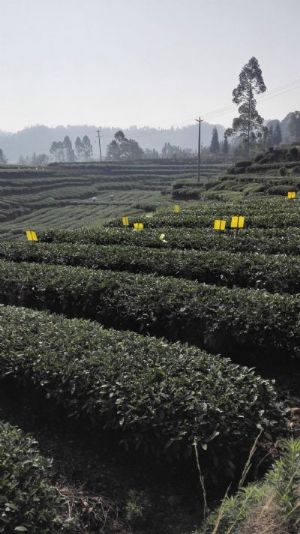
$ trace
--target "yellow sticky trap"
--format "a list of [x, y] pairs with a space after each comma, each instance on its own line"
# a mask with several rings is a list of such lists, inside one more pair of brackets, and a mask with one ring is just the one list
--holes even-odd
[[38, 238], [36, 232], [32, 230], [27, 230], [26, 232], [26, 236], [28, 241], [38, 241]]
[[142, 223], [134, 223], [134, 230], [139, 231], [143, 230], [144, 228], [144, 224]]
[[243, 216], [233, 216], [231, 220], [231, 228], [234, 229], [240, 229], [244, 228], [245, 222], [245, 217]]
[[123, 226], [129, 226], [129, 218], [127, 216], [123, 216], [125, 217], [122, 217], [122, 222]]
[[294, 192], [289, 192], [288, 191], [287, 196], [289, 199], [293, 199], [297, 198], [297, 193], [293, 191]]
[[215, 231], [216, 230], [224, 231], [226, 227], [226, 222], [227, 221], [223, 220], [216, 219], [215, 221], [214, 219], [214, 223], [213, 227]]
[[180, 205], [174, 205], [174, 211], [175, 213], [179, 213], [181, 209]]

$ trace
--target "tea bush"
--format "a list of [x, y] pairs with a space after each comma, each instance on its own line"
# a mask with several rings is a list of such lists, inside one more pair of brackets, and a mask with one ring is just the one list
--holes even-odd
[[[0, 421], [0, 533], [23, 532], [33, 534], [60, 532], [63, 525], [62, 517], [62, 502], [56, 489], [50, 483], [51, 466], [50, 461], [41, 456], [37, 449], [35, 440], [30, 436], [26, 435], [18, 428]], [[3, 363], [1, 359], [1, 367], [3, 371]]]
[[86, 268], [0, 261], [0, 302], [7, 304], [16, 304], [63, 313], [67, 315], [94, 319], [108, 326], [162, 336], [172, 340], [186, 341], [214, 352], [222, 352], [242, 359], [250, 356], [253, 361], [261, 361], [262, 356], [283, 359], [300, 356], [300, 331], [299, 326], [300, 300], [298, 296], [274, 294], [259, 290], [243, 289], [231, 289], [168, 277], [161, 277], [112, 271], [94, 271]]
[[224, 251], [165, 250], [146, 249], [136, 246], [123, 246], [59, 243], [48, 244], [44, 243], [21, 243], [1, 242], [0, 247], [0, 258], [17, 262], [23, 261], [88, 267], [95, 270], [106, 269], [139, 273], [155, 273], [159, 275], [180, 277], [223, 286], [255, 287], [273, 292], [281, 292], [296, 293], [300, 292], [300, 259], [296, 257], [289, 261], [287, 255], [275, 255], [240, 253], [232, 253]]
[[[156, 229], [149, 229], [139, 232], [135, 232], [129, 229], [113, 228], [83, 228], [75, 230], [61, 230], [55, 229], [39, 234], [42, 242], [51, 242], [80, 243], [85, 244], [92, 243], [96, 245], [134, 245], [144, 247], [171, 249], [169, 248], [204, 250], [225, 250], [233, 252], [256, 252], [272, 254], [281, 254], [300, 255], [300, 229], [294, 228], [246, 229], [235, 235], [231, 232], [220, 233], [215, 232], [211, 229], [179, 228], [162, 228]], [[164, 241], [159, 238], [161, 234], [165, 235]]]
[[[169, 344], [164, 341], [131, 333], [104, 329], [95, 323], [82, 320], [71, 320], [63, 317], [21, 308], [0, 306], [0, 378], [19, 381], [25, 388], [36, 390], [51, 406], [51, 410], [62, 412], [74, 420], [83, 420], [94, 429], [110, 431], [122, 446], [141, 450], [161, 458], [168, 456], [169, 460], [187, 457], [192, 453], [194, 439], [199, 445], [201, 461], [215, 474], [220, 470], [222, 475], [230, 473], [233, 460], [239, 467], [260, 428], [264, 428], [267, 436], [275, 436], [286, 428], [282, 412], [271, 383], [254, 374], [253, 370], [233, 364], [229, 359], [214, 357], [195, 348], [177, 343]], [[214, 470], [208, 461], [213, 461]]]

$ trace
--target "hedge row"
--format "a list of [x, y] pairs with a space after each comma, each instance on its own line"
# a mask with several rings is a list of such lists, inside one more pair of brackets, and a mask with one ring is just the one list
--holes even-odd
[[[152, 217], [139, 216], [138, 221], [144, 224], [145, 228], [158, 228], [162, 227], [185, 228], [211, 228], [213, 224], [213, 220], [221, 218], [227, 220], [227, 224], [230, 228], [230, 223], [232, 215], [238, 215], [243, 213], [230, 212], [224, 213], [220, 210], [210, 215], [206, 215], [183, 212], [178, 214], [172, 213], [159, 214]], [[271, 210], [262, 215], [247, 215], [245, 223], [247, 228], [282, 228], [291, 227], [300, 228], [300, 217], [298, 212], [293, 213], [279, 212], [273, 214]], [[121, 219], [116, 219], [106, 223], [105, 227], [121, 227], [122, 223]], [[130, 227], [137, 222], [137, 216], [129, 218]]]
[[[82, 320], [70, 320], [63, 317], [21, 308], [0, 306], [0, 376], [19, 381], [26, 388], [35, 390], [56, 409], [75, 420], [83, 420], [96, 430], [104, 429], [128, 449], [138, 449], [162, 458], [176, 459], [191, 456], [194, 440], [198, 443], [200, 451], [207, 451], [200, 456], [212, 471], [230, 472], [230, 462], [237, 460], [238, 466], [257, 433], [257, 428], [263, 427], [269, 434], [276, 436], [285, 429], [283, 413], [271, 383], [254, 374], [253, 370], [233, 364], [227, 359], [214, 357], [195, 348], [179, 344], [169, 344], [163, 341], [129, 332], [120, 332], [104, 329], [95, 323]], [[213, 458], [214, 471], [206, 461]]]
[[[26, 532], [32, 534], [61, 532], [62, 522], [60, 515], [62, 511], [62, 502], [56, 489], [51, 485], [50, 476], [50, 461], [41, 456], [36, 447], [36, 441], [28, 435], [24, 435], [20, 429], [0, 421], [0, 533]], [[1, 355], [1, 374], [3, 374], [9, 358], [8, 353], [3, 360]], [[12, 328], [13, 324], [8, 328]]]
[[[80, 243], [85, 244], [92, 243], [96, 245], [133, 245], [152, 248], [210, 250], [226, 250], [232, 252], [256, 252], [270, 254], [279, 254], [300, 255], [300, 230], [288, 227], [284, 229], [260, 229], [244, 230], [235, 235], [231, 233], [222, 233], [216, 232], [211, 229], [186, 229], [162, 228], [154, 230], [148, 229], [140, 232], [136, 232], [129, 229], [109, 228], [84, 228], [69, 230], [52, 229], [39, 235], [42, 242], [52, 242]], [[161, 233], [165, 236], [163, 242], [160, 238]]]
[[213, 352], [220, 352], [238, 357], [242, 360], [247, 356], [253, 359], [269, 356], [274, 358], [300, 357], [300, 296], [273, 294], [259, 290], [223, 288], [170, 277], [124, 273], [113, 271], [95, 271], [85, 268], [0, 261], [0, 302], [7, 304], [15, 304], [47, 309], [67, 315], [94, 319], [108, 326], [162, 336], [172, 340], [186, 341]]
[[286, 255], [275, 255], [271, 256], [262, 254], [232, 253], [223, 251], [165, 250], [147, 249], [135, 246], [100, 246], [89, 244], [55, 243], [51, 244], [43, 243], [21, 243], [1, 242], [0, 247], [0, 259], [10, 260], [19, 262], [23, 261], [87, 267], [95, 270], [106, 269], [139, 273], [154, 273], [162, 276], [172, 276], [229, 287], [253, 287], [267, 290], [273, 292], [286, 292], [294, 294], [300, 292], [300, 258], [294, 257], [291, 263]]

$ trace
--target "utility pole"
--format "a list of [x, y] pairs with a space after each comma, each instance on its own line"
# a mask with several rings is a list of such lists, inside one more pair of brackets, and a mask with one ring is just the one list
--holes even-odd
[[101, 135], [100, 128], [98, 128], [97, 133], [98, 140], [99, 144], [100, 162], [102, 161], [101, 143]]
[[200, 173], [201, 155], [201, 124], [203, 121], [199, 115], [199, 119], [195, 119], [198, 124], [199, 124], [198, 135], [198, 179], [198, 183], [200, 183]]

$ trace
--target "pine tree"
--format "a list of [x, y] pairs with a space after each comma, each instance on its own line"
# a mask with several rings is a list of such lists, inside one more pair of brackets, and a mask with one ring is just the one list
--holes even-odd
[[256, 108], [255, 94], [259, 94], [265, 92], [266, 88], [258, 61], [254, 56], [249, 61], [243, 68], [239, 76], [239, 84], [233, 91], [233, 102], [239, 105], [238, 112], [239, 112], [239, 116], [233, 120], [233, 124], [232, 131], [240, 136], [245, 143], [248, 157], [250, 153], [250, 142], [256, 137], [256, 133], [261, 130], [263, 123], [263, 119], [259, 114]]
[[216, 154], [218, 153], [220, 149], [220, 145], [219, 141], [217, 128], [213, 128], [212, 135], [212, 137], [210, 147], [210, 151], [212, 154]]

